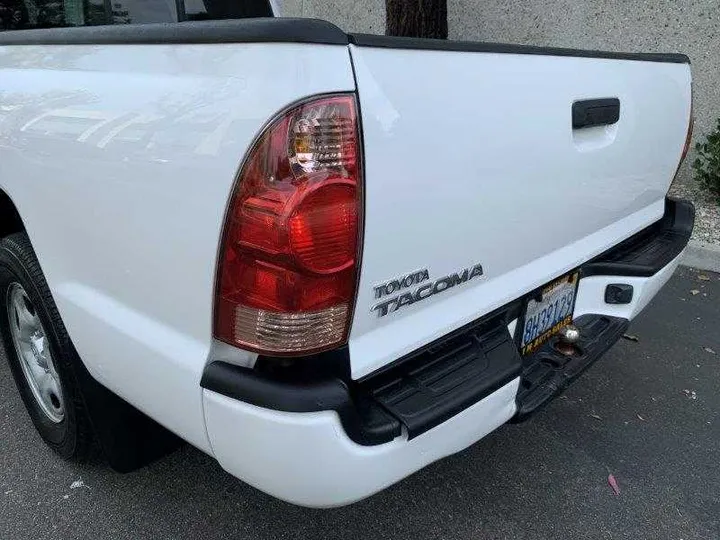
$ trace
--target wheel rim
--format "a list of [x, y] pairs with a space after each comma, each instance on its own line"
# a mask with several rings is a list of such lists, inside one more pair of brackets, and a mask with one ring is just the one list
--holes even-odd
[[64, 400], [59, 377], [49, 348], [45, 330], [33, 305], [23, 287], [18, 283], [12, 283], [8, 290], [7, 304], [9, 324], [14, 346], [18, 357], [21, 368], [30, 389], [38, 405], [48, 419], [55, 423], [59, 423], [63, 421], [65, 414]]

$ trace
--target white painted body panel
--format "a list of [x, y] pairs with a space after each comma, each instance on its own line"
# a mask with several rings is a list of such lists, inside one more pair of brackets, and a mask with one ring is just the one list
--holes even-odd
[[[690, 114], [691, 79], [689, 65], [567, 57], [350, 47], [360, 96], [365, 146], [366, 214], [362, 271], [350, 342], [352, 375], [356, 379], [536, 288], [618, 243], [663, 216], [663, 201], [680, 159]], [[371, 309], [376, 303], [372, 287], [426, 267], [433, 280], [479, 263], [483, 265], [485, 276], [379, 318]], [[621, 99], [620, 121], [614, 126], [572, 130], [571, 110], [574, 100], [614, 97]]]
[[267, 121], [280, 110], [299, 99], [319, 93], [354, 90], [354, 82], [346, 46], [279, 44], [44, 46], [0, 47], [0, 184], [18, 208], [71, 338], [92, 375], [113, 391], [196, 446], [210, 452], [205, 431], [199, 382], [212, 345], [211, 330], [216, 258], [227, 201], [239, 167], [249, 145]]
[[[369, 496], [434, 461], [466, 448], [511, 418], [516, 410], [515, 398], [519, 379], [512, 382], [440, 425], [409, 441], [403, 436], [383, 445], [368, 447], [358, 445], [347, 437], [335, 412], [306, 413], [290, 413], [267, 410], [234, 400], [209, 391], [203, 393], [209, 435], [216, 458], [226, 470], [258, 488], [284, 500], [305, 506], [326, 507], [347, 504]], [[646, 278], [596, 276], [580, 280], [574, 317], [587, 313], [607, 315], [632, 319], [641, 311], [672, 275], [682, 257], [682, 254], [654, 276]], [[635, 292], [633, 302], [625, 306], [615, 306], [604, 303], [605, 286], [611, 283], [625, 283], [633, 285]]]
[[516, 410], [515, 400], [519, 379], [515, 380], [433, 429], [409, 441], [404, 435], [384, 445], [360, 446], [347, 437], [335, 412], [291, 413], [267, 410], [204, 390], [204, 402], [212, 447], [219, 462], [228, 471], [265, 492], [292, 503], [314, 507], [330, 507], [348, 504], [366, 497], [396, 482], [432, 462], [466, 448], [510, 419]]

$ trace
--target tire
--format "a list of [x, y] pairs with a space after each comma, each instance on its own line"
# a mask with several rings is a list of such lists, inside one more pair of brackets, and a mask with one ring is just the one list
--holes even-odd
[[80, 361], [69, 338], [26, 233], [17, 233], [0, 240], [0, 332], [8, 361], [21, 397], [37, 430], [47, 445], [65, 459], [82, 462], [90, 459], [94, 447], [92, 430], [74, 368]]

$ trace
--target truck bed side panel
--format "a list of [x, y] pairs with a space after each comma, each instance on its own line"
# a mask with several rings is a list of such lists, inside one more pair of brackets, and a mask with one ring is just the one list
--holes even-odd
[[216, 258], [227, 201], [241, 160], [260, 129], [276, 113], [296, 100], [318, 93], [355, 90], [347, 46], [282, 43], [142, 44], [0, 46], [0, 184], [18, 207], [70, 336], [91, 373], [110, 389], [193, 444], [209, 450], [202, 413], [200, 379], [210, 348]]

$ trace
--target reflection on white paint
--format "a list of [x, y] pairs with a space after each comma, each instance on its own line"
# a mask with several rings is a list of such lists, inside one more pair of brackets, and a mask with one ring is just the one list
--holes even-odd
[[34, 118], [25, 124], [20, 129], [21, 132], [26, 131], [34, 125], [45, 119], [57, 118], [58, 119], [70, 119], [91, 120], [110, 121], [118, 116], [116, 114], [100, 111], [84, 110], [60, 109], [56, 109], [44, 113]]
[[122, 132], [131, 126], [138, 124], [147, 124], [163, 117], [154, 115], [138, 115], [122, 123], [110, 130], [108, 134], [97, 143], [97, 148], [103, 148]]
[[96, 124], [96, 125], [90, 128], [78, 137], [77, 142], [84, 142], [95, 133], [107, 125], [111, 123], [124, 116], [123, 112], [109, 116], [106, 120], [105, 120]]

